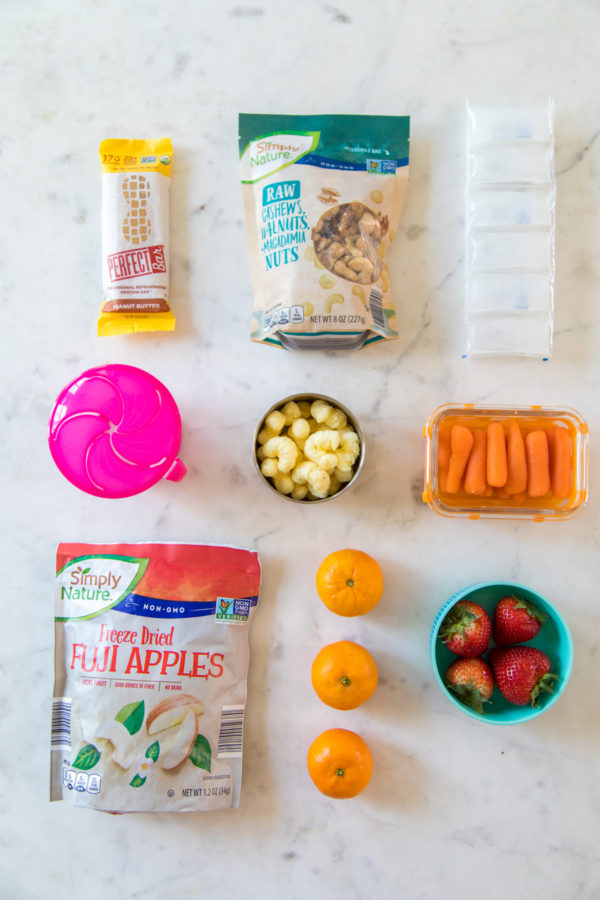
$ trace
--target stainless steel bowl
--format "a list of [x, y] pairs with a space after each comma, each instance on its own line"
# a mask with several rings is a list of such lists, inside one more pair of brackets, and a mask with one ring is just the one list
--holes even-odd
[[[262, 481], [275, 493], [280, 497], [296, 503], [307, 503], [312, 505], [332, 500], [346, 492], [355, 482], [364, 462], [365, 450], [364, 435], [356, 417], [344, 404], [335, 399], [323, 394], [311, 393], [294, 394], [283, 398], [271, 406], [262, 416], [254, 433], [253, 454], [256, 469]], [[360, 453], [354, 465], [352, 478], [341, 487], [336, 493], [321, 499], [296, 499], [279, 491], [269, 479], [263, 475], [260, 469], [260, 461], [257, 456], [257, 451], [260, 446], [258, 442], [258, 435], [265, 426], [265, 419], [274, 411], [280, 409], [287, 403], [291, 401], [307, 401], [311, 403], [316, 400], [322, 400], [343, 412], [359, 437], [360, 447]]]

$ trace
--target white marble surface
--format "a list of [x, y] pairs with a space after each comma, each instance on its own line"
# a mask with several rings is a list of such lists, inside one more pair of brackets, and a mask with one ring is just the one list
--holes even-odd
[[[598, 315], [600, 130], [597, 61], [600, 9], [593, 0], [457, 3], [429, 0], [292, 4], [272, 0], [158, 3], [4, 1], [0, 7], [2, 212], [3, 488], [0, 792], [0, 895], [7, 900], [38, 898], [313, 898], [437, 900], [441, 897], [590, 898], [600, 897], [597, 679], [599, 645], [597, 448], [600, 321]], [[48, 732], [53, 660], [52, 584], [55, 544], [59, 539], [220, 541], [257, 548], [264, 567], [263, 595], [253, 628], [242, 802], [238, 811], [205, 815], [112, 817], [47, 802]], [[291, 354], [249, 342], [251, 295], [237, 163], [238, 111], [383, 113], [412, 115], [411, 181], [391, 264], [401, 338], [349, 354]], [[558, 185], [556, 338], [552, 362], [462, 360], [464, 101], [527, 102], [555, 97]], [[442, 520], [422, 504], [423, 424], [431, 409], [446, 401], [572, 405], [590, 421], [591, 433], [591, 501], [578, 519], [558, 524]], [[428, 630], [439, 605], [459, 587], [492, 578], [511, 578], [533, 586], [562, 608], [573, 632], [576, 667], [561, 701], [534, 723], [508, 728], [481, 725], [453, 709], [436, 686], [429, 663]], [[47, 416], [58, 390], [84, 368], [106, 361], [140, 364], [165, 382], [178, 400], [185, 425], [181, 451], [190, 473], [182, 484], [163, 483], [137, 498], [114, 502], [96, 500], [70, 487], [53, 466], [46, 445]], [[94, 331], [100, 300], [100, 183], [97, 147], [103, 136], [172, 136], [176, 155], [172, 190], [173, 304], [179, 325], [174, 335], [98, 339]], [[265, 489], [253, 471], [249, 447], [256, 420], [270, 403], [295, 390], [318, 390], [339, 398], [357, 413], [368, 439], [368, 456], [357, 487], [336, 502], [309, 508], [288, 504]], [[314, 570], [327, 551], [353, 544], [375, 555], [384, 570], [386, 590], [378, 609], [360, 621], [325, 616], [313, 589]], [[369, 788], [353, 802], [330, 801], [315, 791], [305, 771], [305, 748], [323, 728], [339, 725], [361, 731], [372, 747], [376, 768]], [[381, 684], [370, 703], [351, 713], [338, 713], [320, 704], [309, 683], [310, 661], [323, 642], [352, 637], [368, 645], [380, 664]]]

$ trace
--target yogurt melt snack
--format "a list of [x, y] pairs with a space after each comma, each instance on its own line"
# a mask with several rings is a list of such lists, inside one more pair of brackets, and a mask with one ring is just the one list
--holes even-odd
[[239, 140], [241, 172], [254, 297], [254, 311], [251, 340], [291, 349], [350, 349], [398, 337], [386, 255], [397, 227], [407, 187], [410, 117], [325, 115], [303, 116], [239, 114]]
[[58, 545], [55, 586], [55, 676], [51, 740], [51, 800], [68, 800], [74, 805], [112, 812], [207, 811], [238, 806], [241, 780], [242, 745], [248, 663], [248, 629], [259, 598], [260, 566], [256, 552], [224, 546], [172, 544], [72, 544]]
[[169, 202], [170, 172], [173, 156], [171, 139], [154, 140], [107, 139], [102, 142], [99, 149], [102, 167], [102, 264], [104, 301], [98, 323], [98, 334], [102, 336], [135, 332], [174, 330], [175, 318], [168, 303], [169, 283]]

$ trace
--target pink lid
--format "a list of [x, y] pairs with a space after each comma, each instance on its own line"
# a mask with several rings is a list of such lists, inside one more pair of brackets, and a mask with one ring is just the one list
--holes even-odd
[[144, 370], [128, 365], [113, 364], [86, 370], [61, 392], [53, 408], [49, 424], [49, 444], [53, 459], [64, 476], [77, 487], [95, 496], [117, 498], [135, 495], [147, 489], [164, 477], [177, 481], [184, 477], [187, 469], [177, 457], [181, 439], [181, 420], [177, 406], [171, 394], [161, 382]]

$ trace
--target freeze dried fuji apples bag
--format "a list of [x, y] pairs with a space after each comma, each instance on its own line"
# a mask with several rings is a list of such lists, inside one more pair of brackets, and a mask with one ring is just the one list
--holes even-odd
[[147, 543], [143, 544], [59, 544], [55, 585], [55, 676], [51, 740], [51, 799], [111, 812], [206, 811], [238, 806], [240, 793], [246, 684], [249, 657], [248, 630], [259, 598], [260, 566], [256, 552], [224, 546]]

